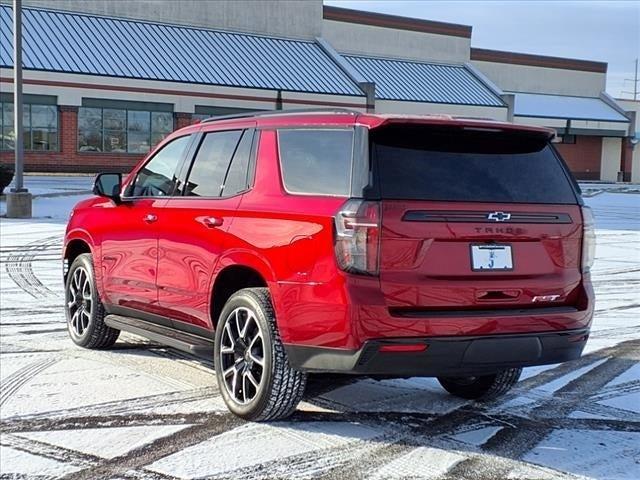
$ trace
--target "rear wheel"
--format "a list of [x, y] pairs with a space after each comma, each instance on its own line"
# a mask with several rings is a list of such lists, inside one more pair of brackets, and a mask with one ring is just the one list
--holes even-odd
[[238, 291], [227, 302], [221, 313], [215, 336], [215, 361], [218, 385], [225, 403], [231, 412], [248, 420], [259, 421], [276, 420], [288, 417], [294, 412], [303, 395], [306, 382], [306, 374], [292, 369], [289, 365], [285, 351], [280, 339], [269, 294], [267, 288], [251, 288]]
[[74, 343], [85, 348], [96, 349], [111, 347], [116, 341], [121, 331], [105, 325], [104, 320], [106, 313], [97, 291], [91, 254], [81, 254], [72, 263], [68, 273], [65, 288], [65, 313], [69, 335]]
[[484, 400], [490, 400], [505, 394], [516, 384], [523, 369], [519, 368], [511, 368], [492, 375], [469, 377], [438, 377], [438, 380], [444, 389], [448, 392], [454, 395], [465, 399]]

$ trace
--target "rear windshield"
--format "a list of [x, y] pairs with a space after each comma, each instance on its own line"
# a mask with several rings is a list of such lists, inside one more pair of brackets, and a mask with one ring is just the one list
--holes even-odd
[[391, 199], [412, 199], [446, 201], [496, 202], [511, 203], [556, 203], [573, 204], [577, 201], [568, 173], [549, 145], [547, 139], [541, 136], [518, 132], [488, 131], [469, 130], [460, 128], [439, 129], [403, 125], [386, 127], [372, 133], [372, 149], [375, 161], [374, 167], [381, 197]]

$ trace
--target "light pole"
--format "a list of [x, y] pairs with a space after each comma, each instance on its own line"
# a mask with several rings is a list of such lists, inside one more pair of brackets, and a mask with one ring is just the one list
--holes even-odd
[[24, 155], [23, 128], [22, 64], [22, 0], [13, 0], [13, 58], [14, 80], [14, 118], [15, 140], [14, 148], [15, 156], [14, 186], [7, 195], [7, 218], [32, 218], [32, 196], [23, 185]]

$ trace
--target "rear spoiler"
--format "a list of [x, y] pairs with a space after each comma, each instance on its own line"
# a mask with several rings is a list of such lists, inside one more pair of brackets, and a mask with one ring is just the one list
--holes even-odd
[[428, 125], [446, 127], [456, 127], [468, 130], [500, 132], [498, 131], [529, 133], [535, 135], [540, 135], [550, 140], [556, 136], [556, 131], [551, 128], [526, 125], [476, 118], [462, 117], [458, 117], [443, 115], [426, 116], [422, 117], [416, 116], [401, 116], [400, 115], [380, 118], [380, 123], [371, 126], [371, 130], [394, 124]]

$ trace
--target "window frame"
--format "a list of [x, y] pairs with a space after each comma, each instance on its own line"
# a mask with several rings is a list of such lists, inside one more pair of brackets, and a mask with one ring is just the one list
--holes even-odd
[[[28, 134], [29, 140], [29, 147], [23, 147], [24, 152], [37, 152], [41, 153], [54, 152], [61, 152], [60, 137], [60, 110], [58, 104], [31, 102], [23, 102], [23, 112], [28, 107], [29, 119], [29, 123], [28, 127], [23, 124], [23, 128], [24, 134]], [[55, 107], [55, 128], [49, 127], [36, 127], [36, 130], [50, 132], [55, 130], [56, 148], [52, 149], [37, 149], [33, 148], [33, 137], [32, 106], [36, 106], [51, 107]], [[3, 135], [4, 129], [9, 127], [4, 125], [4, 116], [3, 112], [5, 104], [14, 105], [14, 101], [0, 101], [0, 135]], [[15, 139], [14, 141], [14, 149], [4, 148], [4, 140], [0, 138], [0, 152], [15, 152]], [[13, 117], [15, 115], [15, 111], [13, 107], [11, 109]], [[15, 135], [15, 125], [11, 124], [12, 127]]]
[[[255, 165], [256, 161], [257, 147], [260, 136], [257, 129], [253, 125], [244, 127], [242, 126], [231, 128], [208, 130], [201, 130], [198, 134], [199, 138], [194, 143], [194, 147], [181, 172], [179, 183], [179, 188], [178, 195], [174, 195], [174, 198], [179, 197], [191, 200], [223, 200], [233, 198], [246, 193], [253, 189], [255, 180]], [[197, 154], [206, 135], [210, 134], [241, 130], [242, 133], [229, 163], [223, 181], [225, 185], [236, 152], [244, 135], [248, 133], [252, 135], [251, 146], [247, 171], [247, 188], [232, 195], [208, 196], [193, 196], [187, 195], [184, 187], [188, 181], [190, 175], [196, 160]]]
[[[163, 142], [176, 128], [176, 123], [175, 112], [171, 112], [160, 110], [148, 110], [133, 108], [125, 108], [114, 106], [89, 106], [83, 105], [78, 108], [78, 118], [76, 130], [77, 141], [76, 148], [76, 153], [83, 155], [87, 154], [96, 155], [129, 155], [134, 156], [147, 155]], [[101, 141], [101, 151], [82, 151], [80, 143], [80, 109], [92, 109], [100, 111], [101, 127], [99, 130]], [[104, 122], [104, 110], [124, 111], [124, 126], [123, 130], [125, 137], [124, 151], [120, 152], [106, 151], [104, 142], [105, 130], [115, 130], [113, 129], [105, 129]], [[135, 152], [129, 151], [129, 112], [143, 112], [149, 114], [149, 137], [149, 152]], [[155, 145], [150, 144], [154, 135], [161, 132], [153, 130], [153, 113], [169, 114], [172, 118], [172, 122], [171, 131], [167, 132], [165, 137]]]
[[[122, 202], [130, 202], [143, 199], [165, 199], [174, 198], [181, 195], [176, 195], [176, 191], [181, 182], [181, 175], [184, 165], [193, 154], [193, 147], [199, 132], [194, 132], [172, 137], [168, 137], [156, 146], [147, 159], [136, 168], [132, 173], [130, 179], [126, 184], [122, 186], [121, 195]], [[167, 146], [171, 143], [186, 137], [191, 137], [186, 146], [176, 166], [174, 173], [175, 181], [170, 195], [161, 196], [140, 196], [126, 195], [132, 188], [140, 172]]]
[[[354, 125], [341, 126], [319, 125], [317, 126], [309, 126], [297, 127], [293, 126], [287, 127], [279, 127], [275, 128], [278, 158], [278, 165], [280, 172], [280, 183], [283, 190], [287, 195], [296, 196], [316, 196], [335, 198], [352, 198], [353, 194], [354, 170], [354, 162], [359, 161], [355, 157], [361, 148], [356, 148], [356, 137], [357, 133]], [[282, 164], [282, 160], [280, 136], [280, 131], [304, 131], [308, 130], [319, 131], [352, 131], [351, 152], [349, 170], [349, 191], [346, 195], [338, 194], [321, 193], [311, 192], [300, 192], [289, 190], [286, 185], [284, 177], [284, 169]], [[356, 195], [359, 197], [362, 195]]]

